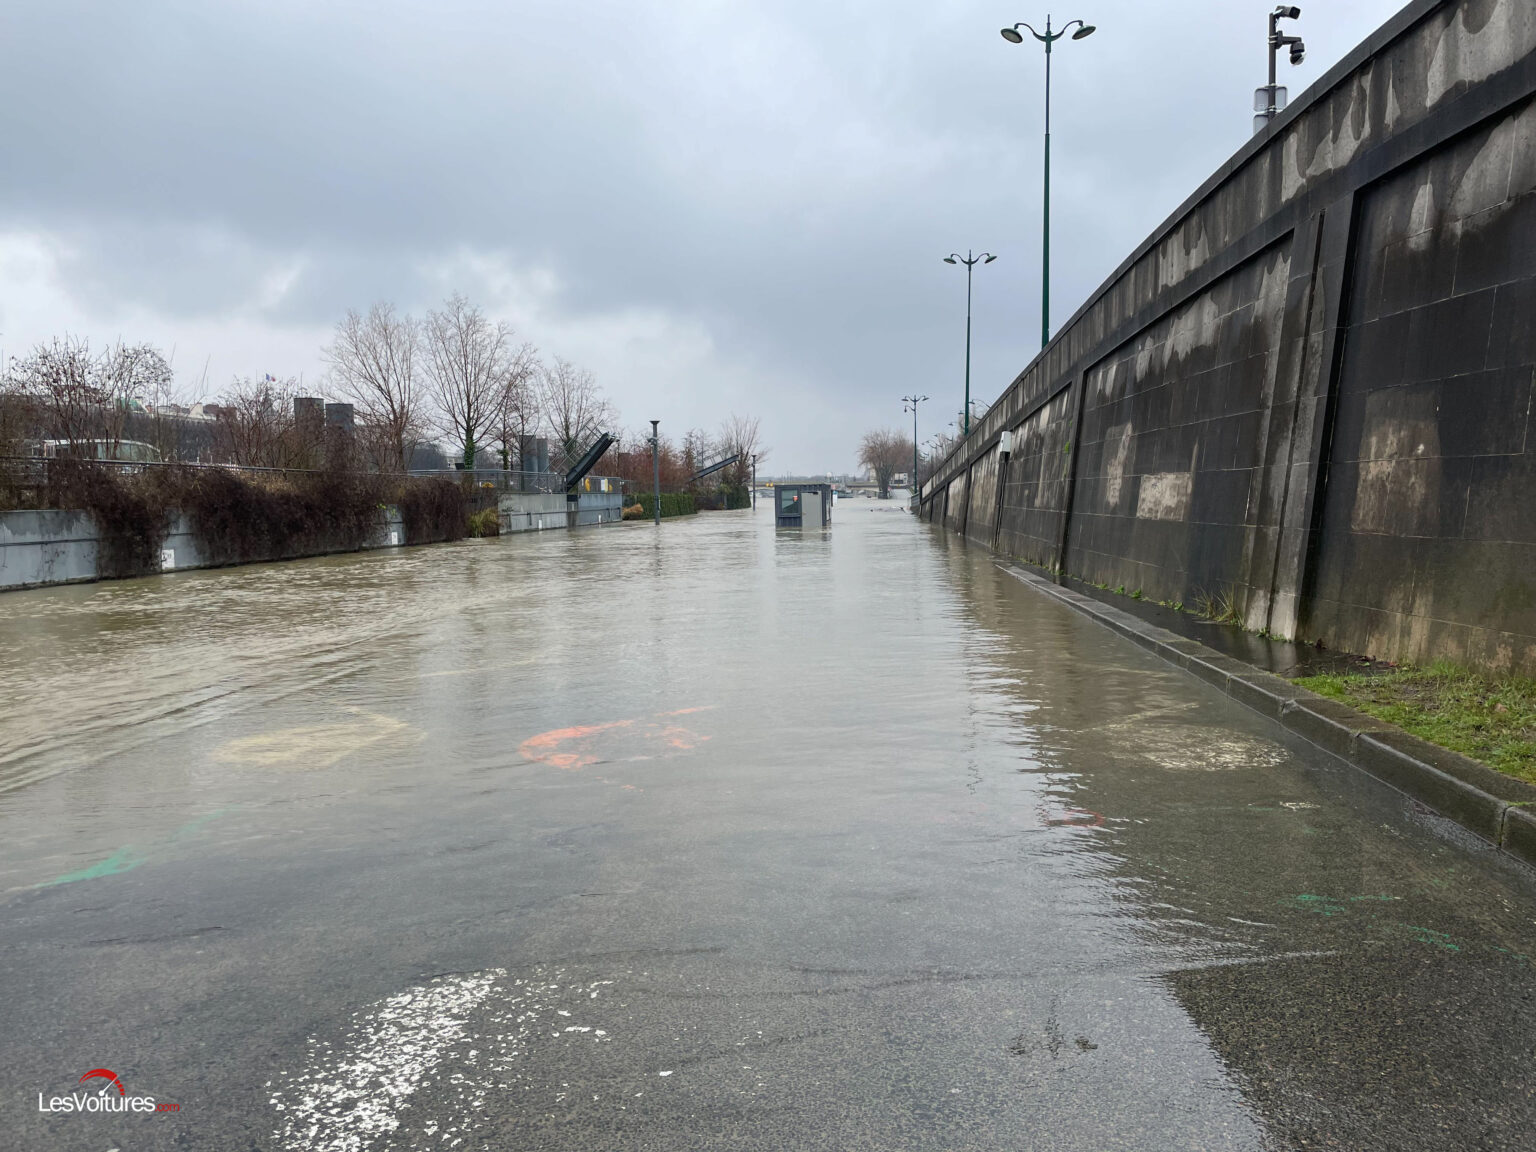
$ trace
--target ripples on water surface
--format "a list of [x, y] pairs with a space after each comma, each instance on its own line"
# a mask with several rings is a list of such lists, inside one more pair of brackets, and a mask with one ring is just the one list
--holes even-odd
[[[322, 857], [335, 863], [293, 898], [296, 917], [329, 885], [367, 912], [373, 957], [380, 927], [450, 940], [465, 954], [412, 960], [423, 971], [501, 965], [508, 939], [539, 942], [551, 955], [652, 941], [723, 956], [710, 977], [762, 991], [762, 965], [934, 987], [946, 1015], [932, 1025], [965, 1049], [967, 1088], [998, 1115], [1066, 1100], [1114, 1099], [1120, 1123], [1162, 1147], [1258, 1147], [1265, 1126], [1307, 1136], [1332, 1129], [1296, 1101], [1332, 1099], [1367, 1131], [1389, 1134], [1404, 1115], [1319, 1072], [1319, 1059], [1397, 1062], [1404, 1093], [1530, 1066], [1529, 1046], [1463, 1043], [1499, 1029], [1498, 997], [1462, 1005], [1459, 1024], [1419, 1014], [1417, 1043], [1448, 1055], [1400, 1061], [1372, 984], [1530, 986], [1528, 881], [1426, 833], [1400, 805], [1290, 744], [1267, 722], [1000, 573], [987, 555], [916, 523], [893, 504], [839, 504], [831, 532], [775, 532], [766, 511], [523, 537], [0, 595], [0, 888], [15, 896], [150, 868], [280, 879]], [[440, 890], [423, 881], [459, 858], [478, 862]], [[1064, 1121], [1060, 1147], [1079, 1147]]]

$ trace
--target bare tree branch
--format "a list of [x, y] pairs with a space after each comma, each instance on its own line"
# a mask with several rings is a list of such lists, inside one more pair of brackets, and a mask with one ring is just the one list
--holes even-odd
[[289, 465], [284, 444], [293, 427], [292, 400], [297, 391], [296, 381], [255, 380], [237, 378], [219, 398], [215, 429], [215, 453], [223, 461], [249, 467], [284, 467]]
[[408, 315], [397, 316], [391, 303], [375, 303], [365, 317], [351, 309], [337, 326], [334, 341], [323, 352], [335, 389], [354, 403], [361, 423], [369, 428], [365, 436], [380, 468], [403, 472], [408, 466], [411, 451], [420, 437], [422, 425], [422, 400], [416, 379], [415, 355], [419, 344], [419, 323]]
[[462, 295], [455, 294], [446, 302], [443, 310], [429, 312], [422, 329], [426, 378], [439, 411], [443, 430], [459, 444], [464, 468], [474, 468], [478, 437], [491, 428], [499, 395], [506, 383], [511, 327], [503, 322], [493, 323]]
[[759, 417], [746, 417], [733, 414], [721, 426], [717, 446], [722, 457], [738, 453], [741, 459], [728, 470], [733, 483], [743, 487], [750, 482], [753, 466], [753, 456], [759, 462], [765, 460], [770, 453], [763, 447]]
[[905, 464], [910, 465], [913, 452], [913, 441], [887, 429], [867, 432], [861, 441], [859, 459], [861, 463], [872, 471], [878, 487], [878, 494], [881, 499], [889, 498], [891, 476]]
[[489, 430], [493, 440], [499, 444], [503, 468], [509, 468], [515, 455], [520, 452], [522, 437], [535, 434], [539, 424], [537, 385], [541, 366], [535, 346], [526, 342], [509, 354], [500, 384], [497, 390], [490, 420]]
[[552, 364], [544, 367], [538, 375], [538, 390], [540, 406], [560, 454], [563, 468], [575, 462], [598, 433], [616, 422], [615, 410], [600, 389], [591, 373], [557, 357]]

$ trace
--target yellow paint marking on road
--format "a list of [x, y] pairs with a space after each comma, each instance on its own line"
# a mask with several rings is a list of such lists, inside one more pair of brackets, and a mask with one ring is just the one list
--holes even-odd
[[356, 714], [357, 719], [328, 724], [295, 727], [236, 739], [223, 744], [212, 754], [215, 762], [250, 767], [312, 770], [330, 768], [349, 756], [386, 740], [413, 742], [421, 737], [421, 732], [405, 722], [383, 715], [358, 709], [347, 709]]

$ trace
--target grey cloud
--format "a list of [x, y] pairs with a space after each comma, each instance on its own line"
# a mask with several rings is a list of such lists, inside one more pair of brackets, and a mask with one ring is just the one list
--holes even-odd
[[[827, 4], [798, 0], [771, 5], [470, 2], [335, 4], [53, 0], [0, 14], [0, 119], [9, 171], [0, 184], [0, 226], [75, 238], [70, 288], [91, 304], [130, 297], [169, 316], [208, 317], [239, 309], [281, 323], [316, 325], [379, 296], [419, 309], [439, 290], [421, 270], [464, 248], [558, 275], [561, 309], [573, 318], [650, 307], [706, 324], [724, 356], [828, 397], [847, 422], [899, 423], [902, 391], [959, 385], [964, 277], [937, 261], [954, 248], [989, 248], [1003, 259], [977, 275], [976, 394], [994, 396], [1037, 347], [1041, 55], [1003, 43], [998, 26], [1042, 15], [1037, 4]], [[1058, 49], [1054, 86], [1054, 311], [1060, 323], [1134, 245], [1246, 137], [1248, 90], [1262, 80], [1263, 2], [1101, 0], [1073, 5], [1101, 27], [1094, 39]], [[1392, 0], [1308, 8], [1309, 80], [1392, 12]], [[809, 458], [850, 460], [857, 428], [806, 432], [775, 429], [807, 438]], [[287, 295], [264, 309], [255, 304], [262, 280], [298, 260], [303, 267]]]

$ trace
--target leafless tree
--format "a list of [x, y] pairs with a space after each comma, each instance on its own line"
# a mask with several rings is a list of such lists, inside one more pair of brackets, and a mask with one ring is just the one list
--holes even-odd
[[101, 455], [114, 458], [130, 413], [143, 408], [147, 396], [152, 404], [169, 395], [175, 375], [163, 355], [149, 344], [115, 344], [94, 355], [87, 340], [67, 336], [36, 347], [31, 355], [11, 366], [8, 391], [25, 398], [36, 412], [46, 438], [63, 441], [68, 455], [96, 455], [95, 442], [101, 442]]
[[219, 398], [215, 429], [215, 454], [220, 461], [250, 467], [284, 467], [290, 464], [287, 442], [293, 429], [292, 400], [297, 391], [296, 381], [237, 379]]
[[446, 301], [443, 310], [429, 312], [422, 329], [425, 356], [424, 371], [445, 432], [461, 447], [464, 468], [474, 468], [477, 443], [481, 433], [491, 430], [498, 398], [506, 380], [512, 328], [504, 322], [493, 322], [461, 295], [456, 294]]
[[601, 391], [591, 373], [557, 357], [552, 364], [543, 367], [538, 376], [538, 391], [540, 408], [560, 454], [562, 466], [568, 467], [579, 458], [599, 432], [614, 424], [616, 419], [613, 407]]
[[0, 378], [0, 456], [13, 456], [22, 455], [25, 438], [33, 422], [33, 404], [8, 374]]
[[767, 458], [769, 452], [762, 447], [759, 417], [746, 417], [733, 414], [722, 424], [717, 442], [717, 448], [722, 456], [739, 455], [740, 459], [728, 471], [732, 482], [740, 487], [750, 483], [753, 467], [753, 458], [760, 462]]
[[44, 438], [61, 441], [70, 454], [83, 453], [86, 442], [96, 438], [99, 430], [98, 412], [107, 399], [99, 386], [88, 341], [67, 336], [36, 347], [30, 355], [11, 364], [8, 376], [13, 392], [25, 399], [36, 414]]
[[397, 315], [392, 304], [382, 302], [374, 304], [365, 316], [351, 309], [337, 326], [333, 343], [323, 350], [335, 389], [354, 403], [360, 425], [365, 426], [364, 443], [380, 468], [400, 472], [407, 468], [411, 452], [421, 433], [423, 412], [422, 397], [417, 383], [415, 357], [420, 340], [420, 324], [408, 315]]
[[878, 487], [879, 499], [889, 498], [891, 476], [905, 465], [910, 466], [913, 452], [912, 441], [889, 429], [867, 432], [861, 441], [859, 458], [860, 463], [872, 471]]
[[539, 409], [537, 386], [541, 366], [536, 348], [530, 343], [524, 343], [508, 355], [504, 372], [496, 393], [489, 424], [489, 435], [500, 447], [502, 467], [508, 468], [519, 451], [522, 438], [534, 434], [539, 425]]
[[683, 465], [687, 475], [691, 477], [703, 468], [714, 462], [718, 454], [709, 435], [702, 429], [695, 428], [687, 431], [683, 441]]

